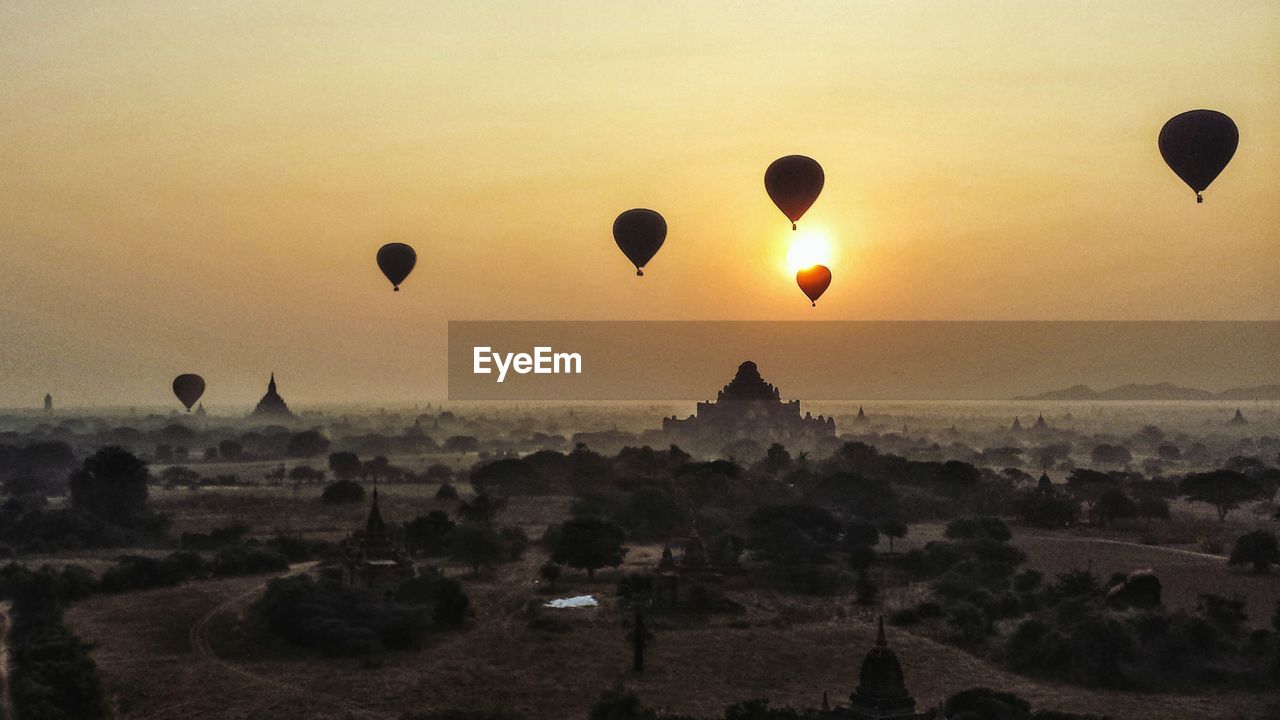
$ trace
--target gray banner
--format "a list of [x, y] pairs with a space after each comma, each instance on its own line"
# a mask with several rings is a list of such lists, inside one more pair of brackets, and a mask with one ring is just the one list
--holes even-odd
[[779, 387], [785, 397], [812, 400], [916, 399], [920, 400], [1005, 399], [1083, 384], [1099, 390], [1121, 385], [1166, 383], [1212, 391], [1280, 384], [1280, 322], [875, 322], [455, 321], [449, 323], [449, 396], [451, 400], [688, 400], [713, 398], [744, 360], [755, 361], [765, 379]]

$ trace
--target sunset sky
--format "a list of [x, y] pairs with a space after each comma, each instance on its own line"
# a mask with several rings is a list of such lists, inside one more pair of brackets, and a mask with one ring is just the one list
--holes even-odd
[[[447, 320], [596, 319], [1280, 319], [1280, 3], [1195, 1], [651, 3], [569, 2], [37, 2], [0, 4], [0, 289], [0, 407], [36, 407], [46, 390], [62, 405], [170, 405], [173, 374], [197, 371], [208, 380], [207, 404], [229, 409], [255, 401], [273, 369], [290, 403], [427, 401], [444, 397]], [[799, 226], [829, 241], [834, 284], [812, 309], [787, 269], [790, 226], [765, 195], [761, 177], [770, 160], [791, 153], [810, 155], [826, 168], [826, 188]], [[1240, 126], [1240, 150], [1200, 204], [1160, 159], [1155, 136], [1168, 117], [1200, 106], [1224, 111]], [[634, 206], [659, 210], [671, 228], [666, 244], [639, 279], [609, 235], [615, 215]], [[374, 265], [374, 252], [389, 240], [415, 245], [420, 264], [398, 294]]]

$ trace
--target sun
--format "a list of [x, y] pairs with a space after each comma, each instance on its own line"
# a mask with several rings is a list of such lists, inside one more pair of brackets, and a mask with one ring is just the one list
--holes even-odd
[[788, 272], [793, 274], [800, 270], [820, 264], [830, 266], [833, 258], [832, 253], [832, 245], [827, 234], [819, 229], [801, 229], [790, 234], [794, 236], [791, 240], [786, 255], [786, 264]]

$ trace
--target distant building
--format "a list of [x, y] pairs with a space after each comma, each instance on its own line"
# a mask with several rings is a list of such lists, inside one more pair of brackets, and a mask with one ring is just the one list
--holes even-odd
[[854, 424], [864, 425], [870, 422], [865, 413], [862, 405], [860, 405], [858, 411], [857, 415], [854, 420]]
[[1233, 425], [1244, 425], [1248, 424], [1248, 422], [1243, 415], [1240, 408], [1237, 408], [1236, 412], [1234, 416], [1229, 422], [1228, 424]]
[[[882, 617], [880, 618], [876, 642], [863, 661], [856, 690], [850, 697], [850, 705], [826, 710], [823, 716], [841, 720], [927, 720], [936, 716], [936, 710], [916, 712], [915, 701], [906, 688], [904, 674], [896, 655], [888, 646]], [[824, 709], [829, 706], [825, 692], [823, 698]]]
[[414, 577], [416, 573], [412, 558], [402, 543], [400, 535], [385, 524], [380, 513], [377, 488], [373, 490], [371, 506], [364, 529], [353, 532], [339, 544], [338, 551], [344, 585], [390, 594], [403, 581]]
[[282, 419], [291, 419], [296, 417], [289, 409], [286, 403], [278, 393], [276, 382], [272, 372], [266, 393], [259, 402], [251, 416], [257, 418]]
[[203, 404], [199, 403], [198, 407], [194, 413], [194, 415], [198, 417], [202, 417], [202, 418], [207, 416], [207, 411], [203, 408]]
[[1020, 420], [1016, 415], [1010, 428], [1010, 432], [1019, 432], [1023, 430]]
[[1033, 427], [1033, 429], [1037, 431], [1049, 430], [1049, 425], [1041, 413], [1038, 418]]
[[755, 363], [748, 361], [740, 365], [734, 378], [718, 394], [715, 402], [698, 402], [695, 414], [683, 419], [672, 417], [663, 419], [663, 429], [673, 443], [715, 452], [733, 441], [752, 440], [766, 443], [777, 442], [791, 446], [811, 445], [819, 439], [836, 435], [834, 419], [821, 416], [814, 418], [808, 413], [801, 415], [800, 400], [781, 401], [779, 389], [763, 380]]
[[44, 397], [43, 404], [44, 413], [47, 415], [51, 415], [53, 412], [53, 400], [51, 394], [47, 393]]
[[679, 559], [672, 551], [670, 543], [665, 545], [658, 565], [659, 587], [659, 602], [669, 609], [699, 612], [717, 612], [738, 611], [742, 608], [727, 598], [722, 587], [726, 578], [741, 574], [742, 570], [734, 552], [710, 552], [695, 529], [692, 535], [685, 540]]

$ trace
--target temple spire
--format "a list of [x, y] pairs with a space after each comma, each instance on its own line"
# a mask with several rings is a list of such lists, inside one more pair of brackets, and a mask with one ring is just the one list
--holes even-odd
[[879, 616], [878, 629], [878, 633], [876, 643], [877, 647], [887, 647], [887, 641], [884, 624], [883, 615]]
[[277, 392], [276, 387], [276, 382], [274, 376], [274, 372], [271, 372], [270, 378], [267, 390], [268, 394], [274, 394]]

